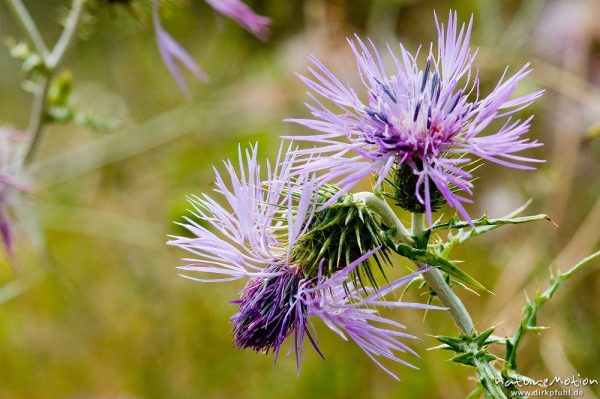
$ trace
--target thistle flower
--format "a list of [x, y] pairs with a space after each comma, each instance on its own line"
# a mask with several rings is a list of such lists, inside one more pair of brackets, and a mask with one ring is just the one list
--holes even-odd
[[[322, 170], [322, 181], [336, 181], [341, 187], [340, 195], [346, 192], [360, 180], [374, 172], [378, 176], [376, 187], [386, 179], [404, 186], [397, 188], [395, 197], [400, 205], [414, 212], [426, 212], [430, 223], [432, 212], [445, 201], [465, 218], [470, 219], [463, 205], [473, 201], [459, 192], [472, 196], [472, 173], [467, 169], [473, 157], [520, 169], [532, 169], [527, 163], [541, 161], [515, 154], [543, 144], [522, 137], [529, 130], [531, 118], [513, 120], [512, 115], [530, 104], [541, 95], [542, 91], [510, 99], [519, 82], [530, 73], [529, 63], [509, 78], [507, 68], [494, 89], [485, 97], [480, 95], [478, 74], [473, 72], [474, 53], [468, 48], [473, 18], [459, 29], [456, 13], [450, 12], [446, 27], [435, 18], [438, 32], [437, 52], [431, 44], [423, 70], [418, 65], [418, 53], [413, 56], [400, 44], [399, 57], [388, 47], [394, 63], [394, 72], [389, 76], [380, 55], [370, 39], [368, 46], [359, 37], [348, 41], [356, 59], [360, 76], [366, 88], [367, 101], [363, 102], [352, 88], [344, 84], [317, 59], [312, 57], [311, 77], [298, 76], [314, 92], [309, 94], [314, 103], [307, 106], [315, 119], [289, 119], [320, 133], [292, 138], [318, 144], [316, 148], [297, 151], [299, 157], [308, 155], [309, 159], [302, 168], [307, 174]], [[493, 133], [483, 133], [492, 122], [503, 119], [505, 124]], [[387, 179], [390, 173], [403, 175], [403, 179]], [[317, 96], [329, 101], [335, 107], [326, 106]]]
[[202, 282], [217, 282], [246, 279], [246, 285], [241, 291], [241, 297], [231, 303], [239, 305], [239, 311], [231, 318], [235, 344], [239, 348], [249, 348], [259, 352], [274, 352], [277, 356], [286, 338], [293, 336], [292, 346], [299, 368], [305, 336], [322, 357], [310, 318], [317, 317], [344, 339], [350, 338], [372, 359], [387, 372], [393, 375], [378, 359], [385, 358], [402, 364], [411, 365], [397, 356], [401, 352], [416, 353], [400, 340], [414, 337], [398, 330], [405, 327], [378, 314], [376, 307], [436, 309], [430, 305], [385, 299], [418, 274], [414, 273], [377, 289], [365, 287], [359, 288], [348, 278], [354, 270], [375, 254], [380, 248], [374, 248], [330, 274], [323, 273], [326, 259], [321, 259], [321, 267], [314, 273], [294, 258], [294, 248], [308, 230], [315, 212], [315, 194], [318, 188], [314, 180], [304, 176], [292, 179], [293, 157], [287, 156], [277, 162], [274, 168], [267, 167], [267, 182], [261, 181], [255, 146], [245, 155], [239, 154], [240, 172], [236, 172], [231, 162], [224, 162], [230, 184], [216, 171], [216, 192], [223, 196], [228, 205], [227, 209], [208, 196], [190, 198], [194, 209], [193, 218], [188, 217], [182, 225], [192, 233], [193, 237], [176, 237], [168, 244], [180, 247], [192, 253], [195, 257], [183, 259], [189, 264], [179, 268], [190, 273], [182, 276]]
[[[160, 23], [159, 8], [160, 0], [153, 0], [153, 23], [158, 47], [162, 58], [170, 73], [173, 77], [184, 94], [189, 97], [189, 90], [181, 73], [177, 64], [178, 61], [193, 75], [200, 80], [206, 81], [209, 77], [197, 64], [188, 52], [171, 37], [165, 30]], [[205, 0], [213, 9], [221, 14], [232, 18], [248, 31], [265, 42], [269, 32], [268, 27], [270, 23], [270, 19], [259, 15], [253, 12], [246, 4], [239, 0]]]

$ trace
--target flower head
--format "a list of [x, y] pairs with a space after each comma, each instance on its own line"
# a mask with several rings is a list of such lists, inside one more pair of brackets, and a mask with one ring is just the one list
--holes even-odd
[[[468, 218], [463, 204], [471, 201], [468, 197], [459, 195], [460, 191], [472, 196], [472, 175], [468, 169], [473, 157], [520, 169], [531, 169], [526, 163], [540, 161], [515, 154], [542, 144], [522, 137], [529, 130], [531, 118], [514, 121], [511, 115], [524, 108], [541, 95], [541, 91], [510, 99], [518, 83], [530, 72], [528, 64], [509, 78], [507, 69], [493, 90], [485, 97], [480, 95], [478, 75], [472, 70], [475, 54], [469, 48], [472, 20], [466, 25], [458, 26], [456, 13], [451, 12], [446, 27], [436, 19], [438, 34], [437, 52], [431, 45], [423, 67], [418, 66], [418, 54], [413, 56], [400, 44], [399, 55], [387, 47], [394, 63], [394, 73], [388, 74], [379, 53], [371, 41], [367, 45], [357, 37], [348, 41], [356, 58], [361, 79], [366, 89], [366, 101], [361, 100], [354, 89], [344, 84], [318, 60], [312, 57], [311, 77], [299, 77], [313, 91], [310, 96], [315, 103], [307, 105], [315, 119], [290, 119], [319, 132], [314, 135], [293, 137], [318, 144], [317, 148], [297, 151], [299, 156], [306, 155], [310, 157], [303, 170], [308, 172], [323, 171], [322, 180], [337, 181], [344, 193], [360, 180], [373, 173], [378, 175], [377, 187], [386, 179], [389, 173], [413, 175], [413, 179], [400, 179], [412, 187], [399, 187], [404, 196], [409, 191], [413, 202], [411, 211], [426, 212], [431, 223], [431, 213], [444, 201]], [[483, 133], [492, 121], [504, 118], [504, 126], [490, 134]], [[317, 96], [329, 101], [335, 107], [326, 106]], [[397, 198], [401, 206], [407, 205], [401, 198]]]
[[[327, 261], [324, 257], [316, 270], [303, 264], [303, 257], [295, 255], [294, 247], [303, 241], [303, 237], [311, 229], [318, 189], [315, 180], [305, 176], [291, 178], [295, 158], [288, 156], [277, 162], [274, 168], [267, 167], [267, 182], [261, 180], [259, 166], [256, 161], [256, 147], [246, 152], [245, 161], [240, 151], [238, 174], [230, 161], [225, 163], [230, 184], [217, 172], [216, 189], [227, 201], [227, 209], [209, 197], [193, 197], [194, 218], [187, 218], [183, 225], [194, 237], [176, 237], [168, 243], [190, 251], [196, 257], [184, 259], [188, 264], [179, 268], [193, 274], [183, 276], [202, 282], [215, 282], [237, 280], [247, 280], [240, 298], [231, 302], [240, 306], [237, 312], [231, 319], [236, 347], [277, 354], [285, 340], [291, 336], [299, 368], [305, 335], [320, 355], [311, 317], [318, 317], [331, 329], [345, 339], [350, 338], [380, 366], [384, 367], [375, 357], [381, 357], [405, 364], [398, 356], [398, 352], [413, 352], [400, 339], [414, 337], [398, 330], [402, 325], [378, 314], [377, 307], [411, 307], [427, 309], [436, 308], [429, 305], [384, 299], [415, 277], [416, 273], [376, 289], [354, 284], [350, 276], [381, 248], [372, 248], [350, 262], [345, 262], [333, 269], [326, 268]], [[200, 220], [211, 225], [206, 228]]]

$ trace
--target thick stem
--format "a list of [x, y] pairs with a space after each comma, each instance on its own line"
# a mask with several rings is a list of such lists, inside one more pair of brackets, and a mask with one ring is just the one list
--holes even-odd
[[475, 364], [477, 376], [491, 398], [496, 399], [506, 399], [509, 397], [505, 394], [501, 385], [499, 385], [497, 381], [503, 381], [502, 377], [498, 370], [494, 367], [488, 362], [484, 362], [476, 359]]
[[[449, 312], [455, 323], [465, 335], [472, 335], [474, 332], [474, 325], [470, 315], [466, 308], [462, 302], [447, 283], [440, 271], [436, 268], [433, 268], [423, 273], [423, 278], [445, 306], [449, 308]], [[476, 360], [477, 375], [479, 379], [492, 399], [506, 399], [507, 397], [501, 386], [498, 385], [497, 381], [502, 381], [502, 377], [498, 370], [488, 362], [484, 362], [480, 360]], [[423, 213], [413, 213], [411, 229], [413, 237], [423, 234], [425, 226]], [[417, 261], [417, 265], [422, 268], [427, 266]], [[474, 352], [479, 349], [473, 348]]]
[[[462, 302], [453, 291], [437, 268], [431, 268], [422, 274], [425, 280], [441, 301], [449, 310], [451, 317], [464, 335], [472, 336], [475, 332], [474, 325], [470, 315]], [[386, 202], [375, 194], [367, 192], [354, 194], [355, 201], [363, 201], [374, 212], [380, 215], [384, 224], [397, 228], [398, 234], [396, 239], [411, 243], [412, 239], [408, 236], [419, 237], [425, 232], [424, 213], [412, 213], [412, 220], [411, 233], [406, 229]], [[508, 398], [498, 381], [503, 381], [501, 373], [490, 363], [476, 358], [475, 365], [479, 380], [491, 399], [504, 399]], [[420, 268], [424, 268], [428, 265], [421, 262], [414, 262]], [[475, 354], [480, 350], [475, 346], [469, 349]]]
[[380, 216], [384, 224], [388, 226], [396, 229], [396, 239], [404, 243], [409, 243], [412, 241], [410, 232], [402, 223], [398, 218], [392, 209], [385, 200], [370, 192], [360, 192], [352, 195], [355, 201], [363, 201], [368, 208]]
[[[448, 307], [451, 316], [456, 324], [464, 334], [470, 335], [474, 331], [474, 326], [471, 318], [467, 310], [462, 302], [447, 283], [440, 271], [436, 268], [432, 268], [424, 273], [423, 277], [433, 291], [438, 297], [444, 305]], [[412, 213], [412, 236], [418, 236], [424, 233], [424, 219], [425, 215], [422, 213]], [[425, 267], [425, 264], [418, 263], [419, 267]]]

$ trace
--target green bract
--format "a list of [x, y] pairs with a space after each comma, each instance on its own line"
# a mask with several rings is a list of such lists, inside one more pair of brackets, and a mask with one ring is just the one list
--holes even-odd
[[[291, 250], [291, 256], [295, 263], [302, 264], [302, 269], [306, 277], [316, 277], [321, 272], [324, 276], [329, 276], [345, 267], [368, 251], [379, 247], [383, 248], [353, 271], [352, 276], [355, 281], [364, 286], [365, 277], [370, 284], [377, 286], [377, 282], [372, 270], [373, 261], [384, 276], [383, 263], [390, 264], [389, 249], [384, 246], [384, 235], [388, 228], [381, 223], [381, 218], [366, 206], [363, 202], [355, 201], [352, 195], [348, 194], [342, 196], [336, 203], [324, 209], [315, 211], [311, 219], [307, 232], [302, 236]], [[317, 208], [340, 190], [336, 186], [326, 185], [319, 189], [315, 203]]]
[[[386, 180], [392, 189], [392, 193], [385, 194], [390, 198], [394, 200], [398, 206], [410, 212], [423, 213], [426, 211], [425, 205], [418, 199], [415, 190], [419, 176], [414, 173], [412, 168], [405, 163], [398, 167], [393, 168], [391, 172], [391, 178]], [[431, 212], [435, 212], [446, 202], [442, 194], [437, 188], [433, 182], [429, 181], [430, 200]], [[420, 187], [420, 194], [424, 199], [424, 186]], [[414, 162], [422, 164], [418, 159]]]

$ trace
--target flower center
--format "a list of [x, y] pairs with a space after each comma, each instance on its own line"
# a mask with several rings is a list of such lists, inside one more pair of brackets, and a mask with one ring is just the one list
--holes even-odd
[[[467, 100], [468, 95], [461, 89], [456, 90], [457, 81], [443, 83], [437, 70], [429, 59], [418, 83], [414, 89], [414, 95], [400, 97], [394, 94], [394, 90], [387, 85], [378, 81], [378, 85], [369, 91], [369, 107], [363, 110], [367, 116], [367, 127], [363, 130], [362, 141], [374, 147], [369, 149], [375, 157], [392, 152], [397, 154], [398, 158], [410, 158], [417, 156], [423, 159], [437, 156], [454, 144], [454, 139], [462, 130], [462, 126], [473, 106]], [[395, 85], [394, 79], [388, 84]]]

